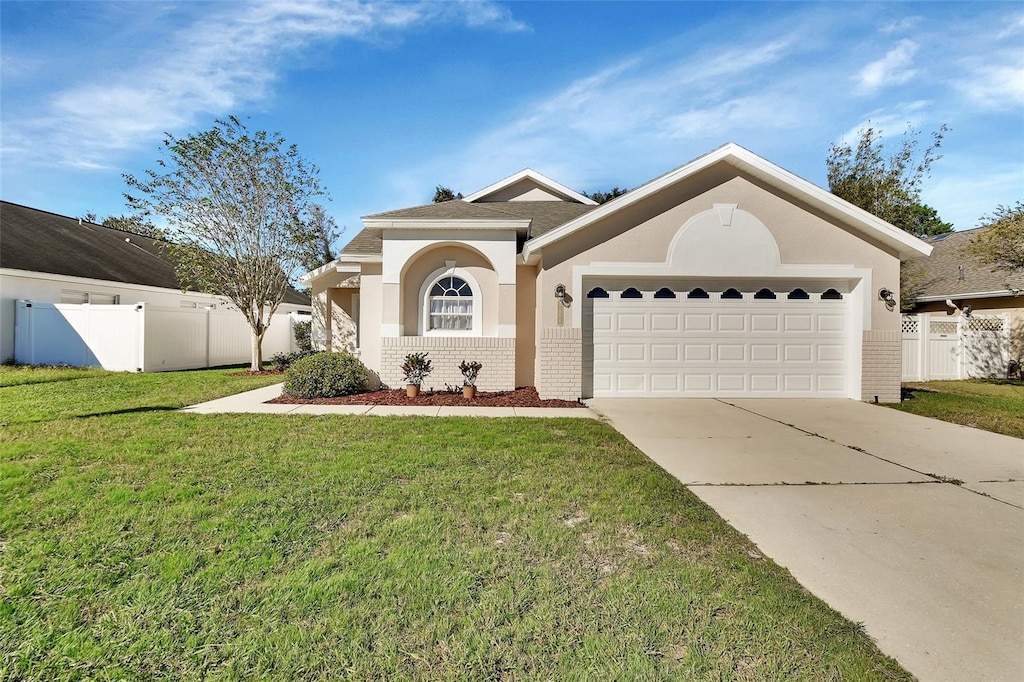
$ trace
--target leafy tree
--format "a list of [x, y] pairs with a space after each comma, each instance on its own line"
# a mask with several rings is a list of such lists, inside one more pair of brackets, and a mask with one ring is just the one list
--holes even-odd
[[598, 203], [601, 204], [623, 195], [629, 192], [629, 188], [620, 188], [617, 186], [606, 192], [596, 191], [590, 194], [584, 193], [584, 195]]
[[860, 130], [857, 145], [835, 144], [831, 146], [826, 160], [829, 188], [832, 193], [898, 227], [918, 236], [940, 233], [926, 231], [938, 229], [945, 225], [931, 209], [921, 203], [921, 190], [924, 179], [929, 176], [931, 165], [941, 157], [936, 154], [949, 127], [942, 125], [932, 136], [932, 142], [923, 152], [919, 151], [919, 132], [911, 126], [907, 128], [896, 150], [887, 157], [882, 131], [870, 126]]
[[126, 215], [114, 216], [111, 215], [104, 219], [101, 224], [106, 227], [154, 238], [160, 238], [162, 235], [159, 229], [150, 222], [145, 220], [138, 216], [124, 216]]
[[438, 203], [455, 200], [464, 198], [461, 192], [456, 193], [448, 187], [439, 185], [436, 188], [435, 194], [433, 199], [433, 203]]
[[916, 204], [913, 210], [912, 221], [913, 219], [912, 227], [908, 231], [920, 237], [930, 237], [951, 232], [953, 231], [953, 224], [942, 221], [938, 214], [936, 209], [926, 204]]
[[307, 251], [302, 258], [302, 265], [308, 272], [334, 260], [335, 256], [332, 249], [332, 244], [340, 237], [343, 230], [338, 229], [333, 217], [327, 215], [323, 206], [319, 204], [310, 204], [307, 228], [310, 234], [310, 241], [307, 245]]
[[989, 266], [994, 270], [1006, 272], [1009, 276], [1019, 272], [1024, 273], [1024, 202], [1019, 201], [1013, 206], [998, 206], [992, 215], [982, 217], [979, 221], [985, 229], [980, 231], [964, 248], [965, 252], [983, 264]]
[[153, 215], [162, 216], [168, 227], [168, 250], [176, 265], [179, 284], [227, 297], [244, 316], [252, 331], [252, 371], [262, 369], [262, 341], [273, 315], [318, 237], [312, 219], [313, 198], [325, 194], [318, 180], [318, 169], [300, 156], [295, 145], [288, 145], [280, 133], [251, 132], [236, 117], [216, 121], [212, 129], [180, 138], [166, 133], [162, 158], [157, 161], [157, 170], [146, 170], [144, 179], [125, 174], [129, 190], [124, 197], [141, 220]]

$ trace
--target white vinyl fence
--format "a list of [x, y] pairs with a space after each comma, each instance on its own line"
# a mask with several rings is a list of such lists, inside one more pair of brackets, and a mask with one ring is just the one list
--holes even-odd
[[[64, 364], [76, 366], [100, 366], [107, 370], [152, 372], [188, 369], [246, 363], [251, 360], [251, 332], [243, 316], [236, 310], [179, 308], [142, 303], [127, 305], [53, 304], [19, 300], [16, 305], [15, 328], [15, 361], [29, 364]], [[263, 355], [265, 359], [276, 353], [297, 350], [293, 338], [291, 316], [285, 312], [274, 315], [263, 341]]]
[[950, 380], [969, 378], [1004, 378], [1010, 358], [1010, 319], [1008, 314], [980, 315], [950, 317], [942, 313], [924, 313], [917, 315], [904, 315], [902, 319], [902, 381]]

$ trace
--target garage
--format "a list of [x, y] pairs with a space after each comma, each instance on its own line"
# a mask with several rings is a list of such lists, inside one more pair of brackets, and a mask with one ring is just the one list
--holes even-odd
[[848, 398], [851, 359], [849, 297], [843, 283], [821, 282], [810, 283], [739, 281], [686, 281], [659, 286], [627, 281], [588, 282], [584, 311], [584, 393], [596, 397], [761, 397]]

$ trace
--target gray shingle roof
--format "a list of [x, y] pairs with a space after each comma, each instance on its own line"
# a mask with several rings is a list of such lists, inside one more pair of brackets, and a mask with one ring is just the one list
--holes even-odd
[[[160, 242], [151, 238], [90, 223], [17, 204], [1, 201], [0, 206], [0, 267], [14, 269], [174, 289], [180, 289], [173, 265], [161, 248]], [[310, 305], [309, 297], [289, 288], [284, 299], [288, 304]]]
[[[470, 203], [458, 200], [413, 207], [365, 216], [371, 219], [415, 219], [531, 219], [529, 238], [535, 238], [597, 207], [571, 202], [541, 201], [485, 202]], [[382, 240], [365, 228], [357, 234], [341, 252], [342, 259], [346, 255], [380, 255], [382, 251]]]
[[[989, 267], [978, 263], [961, 251], [977, 234], [986, 228], [977, 228], [926, 239], [934, 248], [930, 256], [917, 258], [910, 261], [913, 266], [920, 268], [923, 285], [918, 297], [954, 297], [967, 294], [982, 293], [1007, 290], [1007, 284], [1017, 289], [1024, 289], [1024, 274], [1010, 275], [1003, 271], [992, 271]], [[963, 278], [961, 279], [961, 264], [963, 268]]]

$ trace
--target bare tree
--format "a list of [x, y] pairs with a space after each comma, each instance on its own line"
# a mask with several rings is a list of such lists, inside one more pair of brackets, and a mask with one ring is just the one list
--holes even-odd
[[300, 156], [295, 145], [288, 145], [280, 133], [251, 132], [236, 117], [216, 121], [212, 129], [180, 138], [166, 133], [162, 158], [157, 161], [157, 170], [146, 170], [144, 179], [125, 174], [129, 190], [124, 196], [140, 221], [159, 215], [167, 225], [168, 249], [182, 287], [194, 288], [226, 297], [244, 316], [252, 331], [252, 371], [262, 370], [262, 339], [290, 283], [303, 267], [311, 245], [318, 243], [312, 217], [313, 198], [325, 194], [318, 180], [318, 169]]

